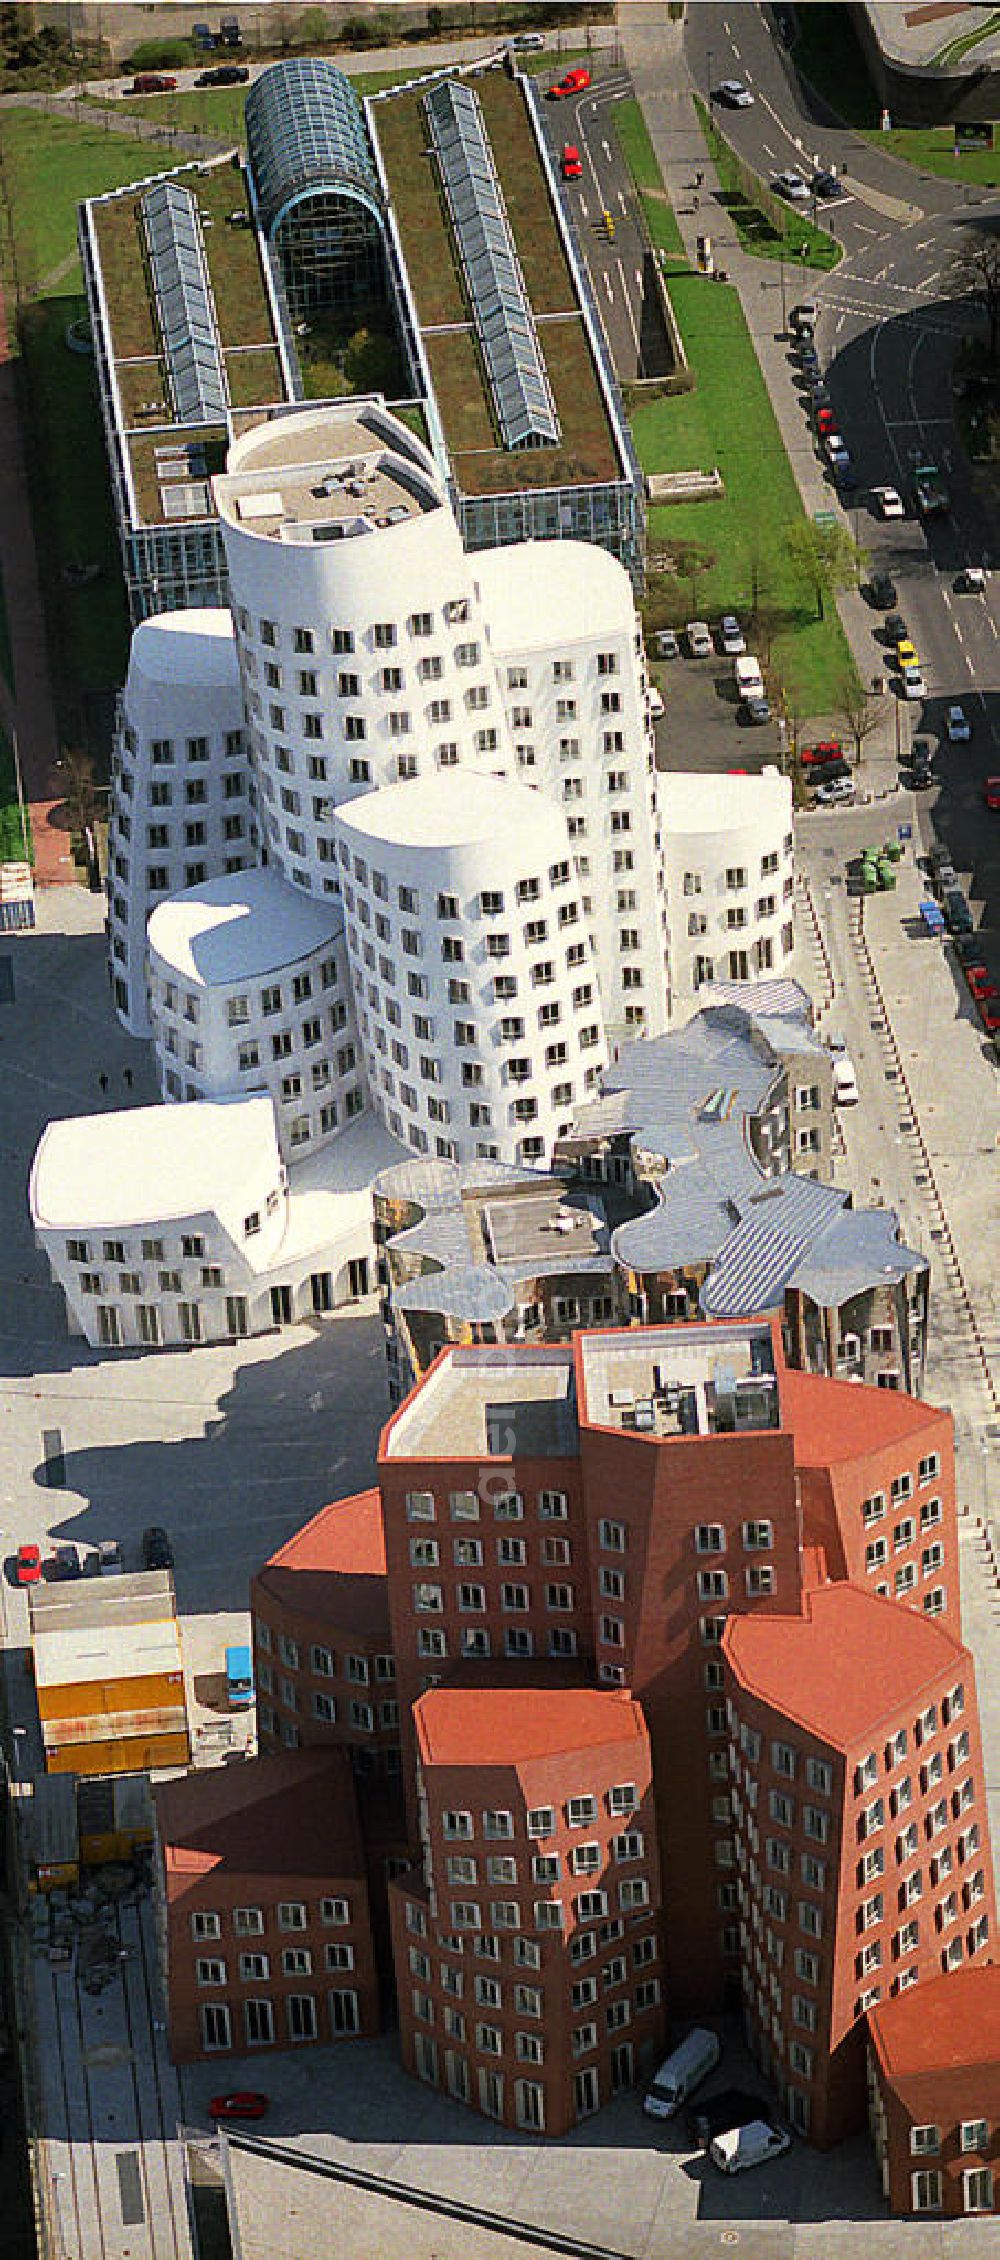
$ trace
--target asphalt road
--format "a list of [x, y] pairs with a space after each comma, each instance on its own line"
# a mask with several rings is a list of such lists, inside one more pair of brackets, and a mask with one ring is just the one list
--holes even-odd
[[596, 58], [593, 85], [577, 97], [545, 104], [546, 129], [556, 172], [561, 174], [562, 154], [567, 144], [578, 150], [583, 169], [581, 176], [563, 181], [562, 192], [588, 266], [616, 371], [622, 380], [664, 375], [671, 365], [668, 339], [652, 284], [651, 259], [640, 228], [633, 185], [614, 130], [613, 107], [633, 91], [627, 74], [613, 65], [603, 73]]

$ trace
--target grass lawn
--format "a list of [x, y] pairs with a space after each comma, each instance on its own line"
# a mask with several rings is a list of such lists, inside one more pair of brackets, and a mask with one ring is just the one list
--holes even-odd
[[34, 861], [30, 815], [26, 812], [23, 827], [18, 799], [12, 747], [5, 731], [0, 728], [0, 861]]
[[[22, 293], [29, 294], [53, 268], [72, 258], [66, 278], [25, 307], [22, 320], [19, 392], [55, 694], [61, 715], [72, 713], [80, 696], [120, 682], [127, 659], [127, 618], [92, 359], [71, 353], [64, 342], [67, 324], [87, 313], [75, 251], [77, 199], [126, 182], [137, 170], [133, 144], [36, 113], [8, 109], [0, 122], [0, 147], [16, 238]], [[81, 563], [96, 563], [100, 575], [76, 590], [65, 585], [63, 567]]]
[[863, 133], [873, 143], [920, 170], [972, 185], [1000, 185], [1000, 148], [956, 157], [951, 126], [880, 130], [881, 109], [846, 7], [820, 3], [796, 10], [797, 35], [792, 51], [793, 62], [841, 120]]
[[707, 148], [722, 185], [717, 200], [732, 222], [743, 249], [754, 255], [775, 260], [783, 257], [820, 271], [828, 271], [839, 263], [843, 250], [835, 238], [781, 199], [772, 199], [780, 212], [780, 223], [751, 196], [745, 184], [746, 168], [740, 167], [728, 143], [715, 127], [705, 106], [697, 100], [695, 105]]
[[709, 502], [653, 507], [648, 516], [651, 549], [661, 540], [689, 542], [716, 560], [698, 580], [696, 603], [685, 580], [649, 578], [651, 591], [675, 618], [750, 609], [755, 567], [761, 601], [783, 615], [775, 643], [775, 665], [804, 713], [829, 712], [839, 685], [852, 668], [848, 646], [832, 603], [823, 622], [816, 620], [812, 588], [804, 585], [785, 556], [784, 529], [802, 518], [802, 506], [736, 292], [691, 272], [671, 274], [669, 288], [697, 385], [694, 392], [634, 407], [632, 425], [642, 466], [648, 471], [720, 466], [725, 485], [724, 497]]
[[650, 139], [641, 105], [632, 97], [615, 105], [613, 116], [619, 142], [641, 199], [652, 242], [671, 258], [686, 264], [686, 253], [677, 220], [662, 183], [659, 167]]

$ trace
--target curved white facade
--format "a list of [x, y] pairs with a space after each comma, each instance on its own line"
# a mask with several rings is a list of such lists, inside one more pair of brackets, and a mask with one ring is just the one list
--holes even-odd
[[137, 627], [132, 636], [128, 674], [119, 707], [113, 753], [108, 886], [110, 966], [115, 1007], [125, 1027], [137, 1037], [151, 1034], [146, 992], [146, 928], [149, 912], [165, 895], [256, 862], [256, 834], [247, 757], [241, 682], [231, 617], [226, 610], [188, 610], [156, 616]]
[[661, 1034], [670, 1014], [655, 747], [648, 707], [644, 645], [630, 578], [616, 558], [586, 542], [562, 541], [555, 552], [549, 543], [525, 543], [476, 554], [473, 561], [519, 778], [560, 804], [565, 813], [598, 960], [608, 1042]]
[[597, 972], [565, 818], [558, 807], [514, 781], [467, 773], [396, 785], [340, 809], [336, 820], [349, 961], [371, 1095], [389, 1128], [416, 1151], [463, 1162], [482, 1157], [543, 1163], [580, 1098], [595, 1086], [606, 1053]]
[[237, 442], [214, 489], [223, 529], [259, 802], [261, 834], [269, 863], [306, 891], [336, 893], [333, 811], [340, 803], [390, 783], [470, 765], [508, 773], [510, 748], [469, 560], [433, 459], [406, 427], [379, 406], [353, 402], [343, 407], [301, 412], [260, 426]]
[[282, 1156], [287, 1160], [317, 1149], [364, 1109], [366, 1103], [340, 903], [318, 903], [291, 887], [270, 869], [258, 869], [207, 883], [162, 902], [151, 914], [148, 930], [149, 1003], [161, 1090], [165, 1100], [220, 1099], [267, 1091], [273, 1101]]
[[659, 781], [673, 1004], [675, 1014], [710, 1001], [713, 982], [767, 979], [786, 971], [793, 949], [793, 842], [791, 781], [772, 767], [759, 774], [664, 774]]

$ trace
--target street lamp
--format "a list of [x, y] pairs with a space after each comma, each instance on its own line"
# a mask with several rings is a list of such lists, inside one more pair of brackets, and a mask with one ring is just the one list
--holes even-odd
[[710, 47], [706, 49], [707, 95], [710, 117], [713, 110], [713, 83], [714, 73], [713, 68], [714, 52]]

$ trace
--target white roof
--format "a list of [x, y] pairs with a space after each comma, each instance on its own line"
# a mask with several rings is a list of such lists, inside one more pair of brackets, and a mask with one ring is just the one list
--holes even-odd
[[235, 984], [274, 973], [328, 946], [343, 930], [343, 914], [339, 902], [313, 898], [268, 868], [254, 868], [205, 882], [165, 899], [154, 908], [148, 922], [149, 949], [194, 986], [231, 988]]
[[130, 643], [129, 680], [140, 674], [146, 682], [157, 682], [171, 689], [196, 683], [211, 687], [227, 687], [240, 681], [232, 616], [226, 608], [191, 608], [155, 615], [136, 626]]
[[469, 770], [453, 770], [391, 785], [351, 801], [336, 811], [337, 827], [349, 836], [354, 833], [359, 848], [364, 840], [405, 847], [446, 849], [488, 843], [508, 845], [522, 839], [528, 848], [540, 836], [553, 836], [565, 848], [564, 820], [560, 811], [531, 789], [513, 780]]
[[335, 1251], [343, 1243], [344, 1257], [366, 1244], [370, 1233], [373, 1180], [384, 1170], [411, 1156], [411, 1150], [392, 1134], [377, 1113], [369, 1108], [349, 1122], [340, 1134], [309, 1158], [289, 1164], [287, 1222], [283, 1240], [266, 1267], [280, 1273], [281, 1266], [300, 1259], [310, 1251]]
[[631, 635], [635, 613], [634, 589], [625, 568], [608, 552], [591, 543], [538, 541], [521, 543], [476, 553], [470, 562], [480, 588], [494, 655], [589, 640], [621, 630]]
[[657, 777], [657, 797], [668, 842], [672, 834], [714, 833], [791, 814], [791, 783], [772, 765], [757, 774], [730, 771], [721, 773], [664, 772]]
[[[127, 1676], [138, 1678], [183, 1672], [179, 1630], [176, 1619], [115, 1623], [87, 1628], [79, 1626], [53, 1630], [34, 1628], [33, 1656], [36, 1684], [42, 1688], [115, 1681]], [[43, 1722], [54, 1735], [59, 1721], [53, 1719]], [[174, 1697], [178, 1706], [184, 1700], [180, 1685]]]
[[227, 1101], [171, 1104], [51, 1121], [41, 1136], [32, 1165], [29, 1199], [33, 1223], [38, 1228], [68, 1231], [121, 1228], [233, 1208], [245, 1183], [255, 1197], [280, 1178], [272, 1099], [263, 1095]]

